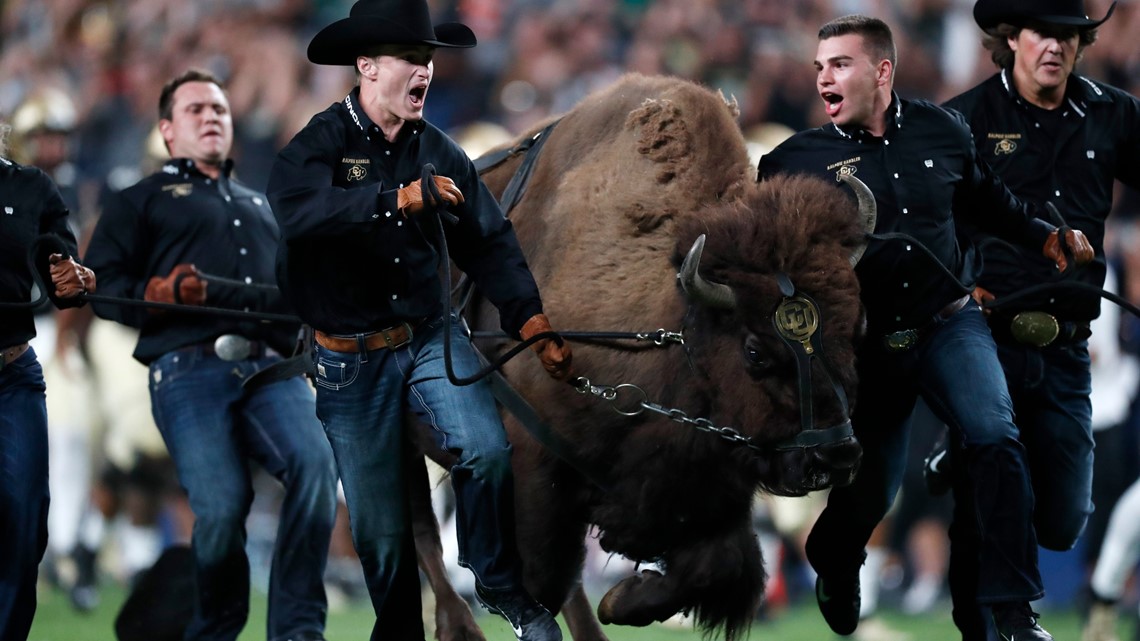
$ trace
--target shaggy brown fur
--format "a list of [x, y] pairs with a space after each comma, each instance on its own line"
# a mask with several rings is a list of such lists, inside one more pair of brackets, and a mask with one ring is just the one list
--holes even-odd
[[[792, 353], [777, 338], [770, 318], [781, 297], [773, 274], [783, 271], [821, 306], [826, 354], [848, 394], [854, 393], [854, 348], [859, 320], [858, 286], [847, 257], [860, 238], [853, 202], [833, 186], [808, 178], [777, 179], [757, 185], [732, 108], [719, 96], [689, 81], [633, 75], [590, 97], [564, 117], [545, 144], [525, 196], [510, 215], [543, 295], [546, 311], [556, 329], [641, 331], [659, 328], [686, 332], [684, 348], [574, 346], [575, 371], [597, 384], [635, 383], [654, 401], [738, 430], [758, 443], [769, 443], [800, 431], [799, 399]], [[519, 542], [528, 590], [555, 611], [578, 586], [587, 526], [596, 525], [604, 548], [636, 560], [660, 562], [666, 574], [648, 573], [627, 579], [611, 590], [598, 609], [604, 621], [643, 625], [683, 609], [693, 611], [706, 631], [722, 631], [730, 641], [746, 631], [763, 592], [763, 572], [751, 525], [751, 501], [758, 487], [795, 495], [813, 488], [809, 478], [841, 478], [854, 464], [858, 447], [844, 443], [834, 460], [818, 453], [762, 454], [657, 415], [621, 416], [601, 401], [548, 378], [535, 359], [523, 357], [508, 364], [507, 376], [586, 462], [610, 472], [611, 491], [596, 489], [538, 445], [520, 425], [506, 417], [514, 454]], [[702, 270], [707, 279], [732, 286], [739, 304], [732, 313], [691, 305], [674, 278], [684, 254], [700, 233], [708, 235]], [[818, 425], [827, 427], [846, 418], [825, 376], [816, 371], [812, 390]], [[516, 158], [484, 176], [492, 191], [500, 194], [519, 162]], [[484, 304], [472, 318], [477, 328], [497, 328], [494, 312]], [[601, 640], [600, 627], [571, 623]]]

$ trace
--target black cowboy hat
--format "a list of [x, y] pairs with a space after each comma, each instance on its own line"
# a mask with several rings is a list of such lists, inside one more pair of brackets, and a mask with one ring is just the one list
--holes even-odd
[[1103, 18], [1096, 20], [1091, 19], [1085, 14], [1084, 0], [977, 0], [973, 12], [976, 21], [982, 29], [991, 29], [1002, 23], [1020, 26], [1033, 22], [1082, 29], [1096, 28], [1112, 15], [1116, 5], [1114, 1]]
[[471, 29], [460, 23], [442, 23], [433, 27], [426, 0], [359, 0], [351, 7], [349, 17], [330, 24], [317, 33], [308, 46], [307, 56], [312, 63], [330, 65], [355, 65], [356, 57], [372, 46], [386, 44], [426, 45], [436, 47], [466, 48], [476, 46], [476, 38]]

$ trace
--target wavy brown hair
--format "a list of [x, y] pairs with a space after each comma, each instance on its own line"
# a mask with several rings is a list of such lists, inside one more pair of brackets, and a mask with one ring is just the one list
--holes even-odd
[[[983, 46], [991, 52], [991, 58], [998, 68], [1003, 69], [1011, 67], [1014, 62], [1015, 54], [1008, 44], [1008, 39], [1017, 37], [1023, 28], [1028, 28], [1043, 34], [1063, 37], [1063, 34], [1057, 34], [1058, 28], [1050, 25], [1029, 23], [1023, 26], [1001, 23], [995, 27], [985, 30], [982, 39]], [[1098, 29], [1091, 29], [1077, 30], [1079, 37], [1076, 59], [1079, 63], [1085, 49], [1097, 40]]]

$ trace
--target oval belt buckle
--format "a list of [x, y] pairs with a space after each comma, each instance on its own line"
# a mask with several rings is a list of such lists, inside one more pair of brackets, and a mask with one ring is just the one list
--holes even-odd
[[906, 329], [890, 333], [883, 337], [884, 344], [887, 350], [893, 352], [901, 352], [909, 350], [914, 347], [918, 340], [918, 334], [916, 330], [912, 329]]
[[1050, 314], [1038, 311], [1027, 311], [1016, 314], [1010, 323], [1010, 332], [1014, 339], [1021, 343], [1041, 348], [1049, 345], [1060, 335], [1060, 325], [1056, 318]]
[[251, 353], [251, 341], [244, 336], [232, 334], [227, 334], [219, 336], [215, 341], [214, 348], [215, 354], [221, 359], [225, 361], [239, 361], [247, 359]]

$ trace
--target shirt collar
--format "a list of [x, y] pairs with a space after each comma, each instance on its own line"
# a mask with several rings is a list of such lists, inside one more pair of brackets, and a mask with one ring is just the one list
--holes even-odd
[[902, 102], [897, 93], [891, 91], [891, 100], [886, 112], [886, 127], [882, 139], [859, 127], [840, 127], [834, 123], [830, 125], [834, 132], [844, 138], [862, 143], [889, 138], [892, 131], [901, 128], [903, 120]]
[[[1064, 103], [1074, 111], [1082, 118], [1086, 115], [1088, 103], [1107, 100], [1102, 89], [1091, 80], [1073, 73], [1066, 84]], [[1007, 67], [1000, 70], [999, 79], [1003, 90], [1008, 98], [1021, 108], [1028, 109], [1029, 103], [1015, 89], [1011, 68]]]
[[[189, 158], [171, 158], [163, 164], [161, 171], [164, 173], [173, 175], [186, 174], [193, 174], [201, 176], [205, 176], [205, 174], [199, 170], [195, 162]], [[223, 163], [221, 169], [221, 175], [229, 179], [234, 164], [232, 159], [226, 159]]]
[[[382, 142], [386, 140], [380, 127], [373, 122], [365, 112], [360, 103], [360, 87], [356, 86], [345, 96], [343, 103], [353, 124], [361, 131], [368, 140]], [[413, 122], [408, 122], [401, 129], [398, 139], [403, 138], [408, 135], [421, 133], [425, 126], [423, 119]]]

